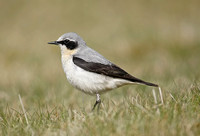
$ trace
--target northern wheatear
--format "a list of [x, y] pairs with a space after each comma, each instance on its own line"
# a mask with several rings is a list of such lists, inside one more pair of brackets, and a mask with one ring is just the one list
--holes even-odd
[[148, 82], [144, 81], [133, 76], [129, 74], [125, 71], [105, 58], [100, 54], [87, 46], [84, 40], [78, 35], [75, 33], [71, 32], [69, 33], [64, 34], [60, 37], [59, 37], [57, 41], [50, 42], [47, 44], [54, 44], [59, 46], [61, 50], [61, 55], [62, 65], [67, 78], [70, 84], [71, 84], [76, 88], [82, 91], [87, 94], [94, 95], [97, 97], [96, 102], [94, 105], [93, 109], [95, 109], [96, 105], [100, 105], [101, 102], [100, 95], [101, 94], [108, 91], [121, 86], [129, 84], [142, 84], [150, 86], [158, 87], [158, 85]]

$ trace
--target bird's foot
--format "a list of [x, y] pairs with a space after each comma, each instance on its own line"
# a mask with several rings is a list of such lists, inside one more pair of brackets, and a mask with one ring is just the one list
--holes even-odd
[[98, 112], [100, 107], [101, 102], [100, 95], [99, 94], [95, 95], [97, 96], [97, 98], [92, 110], [93, 112], [95, 108], [98, 104], [98, 110], [97, 108]]
[[98, 100], [98, 102], [97, 100], [93, 107], [92, 111], [94, 111], [95, 107], [98, 105], [97, 111], [98, 109], [98, 112], [100, 107], [101, 101], [102, 100]]

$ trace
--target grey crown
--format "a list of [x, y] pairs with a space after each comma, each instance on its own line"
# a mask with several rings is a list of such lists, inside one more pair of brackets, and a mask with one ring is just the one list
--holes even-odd
[[86, 61], [89, 62], [99, 63], [107, 65], [111, 65], [112, 63], [100, 54], [94, 50], [90, 48], [86, 45], [86, 43], [80, 36], [73, 32], [68, 32], [70, 33], [63, 34], [60, 38], [60, 40], [71, 39], [77, 42], [78, 42], [78, 52], [73, 56], [81, 58]]

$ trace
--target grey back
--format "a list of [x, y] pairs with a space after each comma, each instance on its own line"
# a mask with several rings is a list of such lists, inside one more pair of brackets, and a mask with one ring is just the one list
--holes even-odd
[[112, 64], [110, 61], [105, 58], [100, 54], [94, 50], [85, 45], [86, 46], [81, 46], [77, 53], [73, 56], [75, 56], [85, 60], [85, 61], [90, 62], [99, 63], [107, 65], [110, 64], [108, 65]]
[[110, 64], [108, 65], [113, 64], [110, 61], [105, 58], [100, 54], [94, 50], [90, 48], [87, 46], [85, 41], [77, 34], [73, 32], [68, 32], [70, 33], [66, 33], [61, 36], [58, 40], [59, 41], [61, 41], [65, 39], [70, 39], [78, 42], [78, 50], [76, 54], [73, 56], [83, 59], [88, 62], [92, 62], [99, 63], [107, 65]]

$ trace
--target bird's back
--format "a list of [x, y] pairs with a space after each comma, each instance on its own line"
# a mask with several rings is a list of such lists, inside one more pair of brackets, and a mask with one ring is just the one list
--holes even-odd
[[80, 48], [78, 51], [74, 56], [82, 59], [88, 62], [100, 63], [101, 64], [109, 65], [113, 64], [99, 53], [87, 46], [83, 46], [85, 47]]

